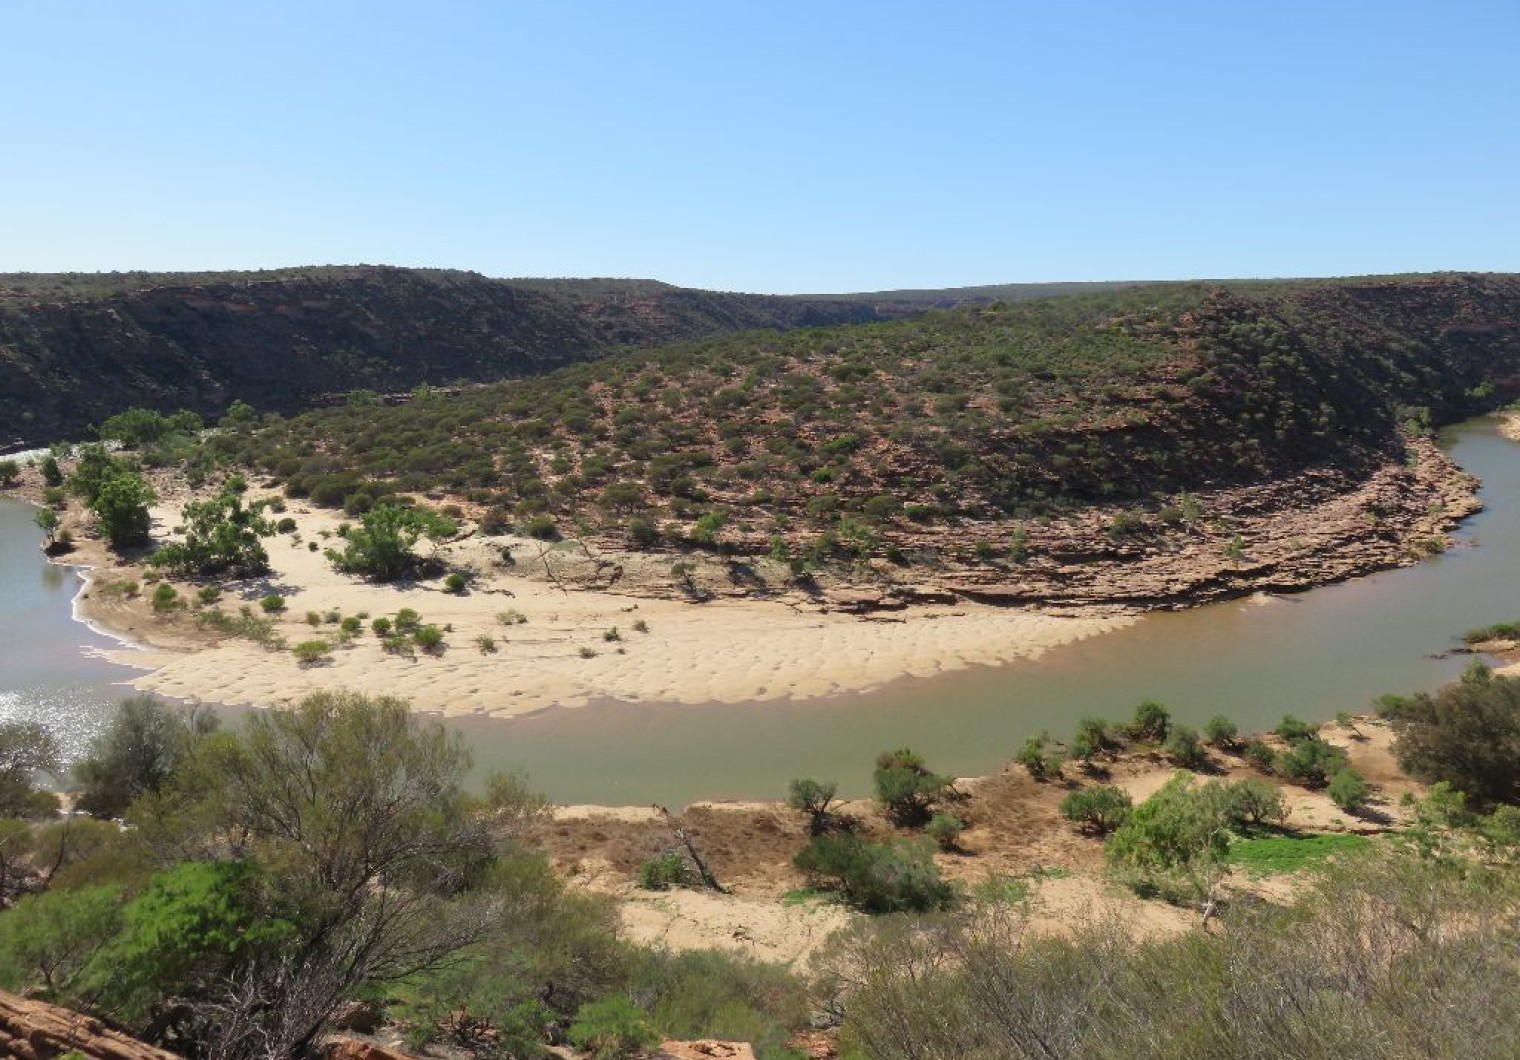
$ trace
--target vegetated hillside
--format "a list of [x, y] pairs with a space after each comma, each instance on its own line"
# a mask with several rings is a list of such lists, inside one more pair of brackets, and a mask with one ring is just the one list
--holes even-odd
[[998, 554], [1019, 558], [1023, 521], [1091, 504], [1137, 504], [1114, 536], [1194, 519], [1183, 492], [1259, 483], [1314, 467], [1343, 484], [1403, 456], [1406, 432], [1474, 412], [1520, 390], [1520, 278], [1490, 275], [1282, 285], [1174, 285], [951, 311], [881, 325], [729, 336], [380, 409], [361, 407], [317, 411], [217, 445], [281, 477], [292, 494], [361, 511], [385, 492], [443, 488], [493, 510], [492, 519], [546, 532], [550, 520], [647, 546], [663, 542], [782, 557], [904, 560], [897, 546], [974, 519], [996, 533]]
[[647, 281], [557, 281], [541, 284], [494, 280], [473, 273], [365, 267], [331, 267], [254, 273], [62, 275], [0, 275], [0, 415], [9, 425], [0, 445], [14, 439], [36, 444], [77, 435], [127, 405], [219, 415], [235, 399], [280, 412], [296, 412], [320, 395], [363, 389], [383, 390], [530, 375], [598, 356], [613, 347], [672, 342], [727, 331], [875, 321], [917, 311], [918, 305], [780, 297], [695, 291]]

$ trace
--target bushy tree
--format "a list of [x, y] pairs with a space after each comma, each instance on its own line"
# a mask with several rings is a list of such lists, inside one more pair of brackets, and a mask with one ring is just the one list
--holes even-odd
[[144, 793], [159, 791], [200, 738], [217, 729], [217, 716], [199, 709], [183, 710], [147, 694], [123, 699], [109, 725], [92, 742], [87, 754], [73, 766], [74, 777], [81, 786], [75, 807], [98, 817], [121, 817], [130, 803]]
[[121, 548], [144, 544], [148, 542], [151, 523], [149, 508], [157, 497], [148, 482], [139, 473], [118, 469], [103, 480], [95, 491], [90, 506], [102, 531], [114, 548]]
[[877, 799], [883, 804], [892, 820], [901, 826], [918, 826], [927, 822], [936, 803], [944, 798], [949, 784], [949, 779], [928, 770], [921, 756], [906, 747], [883, 753], [878, 757], [873, 777]]
[[327, 556], [338, 570], [366, 575], [378, 581], [393, 581], [414, 571], [420, 559], [413, 550], [419, 538], [425, 536], [435, 541], [449, 537], [458, 530], [452, 521], [427, 509], [404, 507], [389, 503], [379, 503], [365, 513], [359, 527], [350, 529], [343, 551], [327, 550]]
[[954, 900], [954, 890], [941, 879], [925, 841], [881, 843], [872, 842], [855, 834], [817, 836], [794, 858], [797, 867], [822, 884], [837, 888], [848, 902], [866, 912], [885, 913], [934, 910], [948, 907]]
[[50, 794], [39, 789], [39, 774], [57, 775], [60, 769], [61, 749], [57, 738], [40, 723], [28, 721], [0, 721], [0, 817], [26, 817], [49, 814], [56, 810], [57, 800]]
[[1446, 782], [1467, 795], [1477, 807], [1520, 803], [1520, 679], [1495, 675], [1485, 666], [1477, 662], [1456, 682], [1432, 694], [1423, 692], [1407, 698], [1385, 701], [1383, 709], [1395, 734], [1393, 751], [1402, 769], [1427, 783]]
[[165, 544], [152, 557], [153, 563], [183, 574], [202, 576], [229, 574], [236, 577], [250, 577], [266, 573], [269, 568], [268, 556], [260, 538], [274, 535], [274, 525], [264, 516], [261, 508], [245, 506], [241, 492], [228, 488], [212, 499], [185, 504], [183, 515], [184, 541]]
[[1133, 803], [1129, 794], [1122, 789], [1113, 786], [1082, 787], [1071, 792], [1061, 801], [1060, 812], [1063, 817], [1098, 835], [1105, 835], [1122, 825], [1132, 811]]
[[1164, 742], [1170, 730], [1171, 722], [1170, 714], [1166, 707], [1157, 701], [1146, 699], [1136, 706], [1132, 719], [1127, 727], [1132, 738], [1158, 743]]
[[810, 833], [815, 836], [823, 834], [829, 830], [834, 821], [834, 814], [830, 811], [837, 792], [837, 784], [831, 781], [823, 782], [808, 778], [795, 778], [789, 782], [787, 802], [788, 806], [806, 815]]

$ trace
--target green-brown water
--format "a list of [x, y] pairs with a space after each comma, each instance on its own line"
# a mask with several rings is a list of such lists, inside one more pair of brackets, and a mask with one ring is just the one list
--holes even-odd
[[[1466, 628], [1520, 616], [1520, 597], [1513, 591], [1520, 564], [1520, 449], [1498, 435], [1491, 422], [1475, 421], [1447, 432], [1453, 458], [1482, 479], [1485, 510], [1461, 527], [1458, 548], [1427, 562], [1294, 596], [1245, 600], [1147, 617], [1129, 628], [1058, 649], [1039, 660], [896, 683], [871, 693], [792, 703], [686, 706], [608, 702], [510, 720], [468, 719], [457, 722], [483, 768], [526, 769], [534, 785], [558, 801], [679, 805], [696, 798], [777, 798], [794, 775], [836, 779], [852, 794], [866, 791], [872, 759], [883, 749], [910, 744], [941, 771], [970, 774], [999, 770], [1024, 737], [1044, 729], [1063, 737], [1084, 714], [1123, 717], [1144, 697], [1161, 700], [1182, 720], [1196, 723], [1223, 712], [1248, 729], [1270, 727], [1286, 712], [1317, 719], [1364, 708], [1379, 693], [1433, 687], [1460, 672], [1464, 658], [1431, 659]], [[0, 716], [44, 716], [79, 739], [119, 693], [122, 671], [82, 652], [102, 640], [69, 619], [70, 584], [49, 588], [36, 546], [29, 508], [0, 501], [0, 578], [6, 587], [0, 617], [14, 636], [0, 647]]]

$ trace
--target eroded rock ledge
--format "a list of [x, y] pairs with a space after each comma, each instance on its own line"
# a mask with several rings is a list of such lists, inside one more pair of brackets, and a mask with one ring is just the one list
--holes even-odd
[[[567, 587], [597, 588], [640, 597], [773, 598], [800, 608], [867, 615], [915, 606], [971, 602], [1059, 611], [1099, 607], [1119, 614], [1174, 609], [1260, 592], [1291, 593], [1414, 562], [1446, 548], [1448, 532], [1482, 507], [1475, 493], [1477, 484], [1429, 439], [1413, 439], [1405, 462], [1387, 460], [1359, 479], [1332, 467], [1311, 469], [1275, 482], [1201, 493], [1187, 499], [1188, 507], [1137, 515], [1121, 507], [1091, 509], [1049, 522], [971, 522], [894, 533], [909, 563], [874, 558], [845, 571], [798, 579], [782, 563], [759, 557], [599, 552], [593, 539], [582, 549], [557, 551], [521, 568], [528, 574], [541, 564]], [[1010, 555], [1009, 542], [1021, 535], [1020, 557]], [[992, 545], [986, 559], [976, 557], [977, 542]], [[678, 579], [669, 573], [677, 564], [686, 569]]]

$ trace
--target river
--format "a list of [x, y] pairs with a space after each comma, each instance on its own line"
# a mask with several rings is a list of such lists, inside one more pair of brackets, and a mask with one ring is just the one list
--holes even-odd
[[[894, 683], [872, 692], [802, 702], [699, 706], [607, 702], [509, 720], [471, 719], [452, 721], [474, 748], [478, 769], [525, 769], [533, 785], [558, 802], [680, 805], [697, 798], [776, 798], [796, 775], [838, 780], [845, 793], [865, 794], [876, 753], [898, 746], [913, 746], [937, 770], [965, 775], [999, 770], [1026, 736], [1044, 730], [1065, 737], [1084, 714], [1121, 719], [1144, 697], [1162, 701], [1178, 720], [1196, 723], [1223, 712], [1247, 730], [1271, 727], [1285, 712], [1316, 720], [1363, 709], [1380, 693], [1432, 688], [1460, 673], [1466, 658], [1431, 659], [1467, 628], [1520, 617], [1513, 581], [1520, 565], [1520, 448], [1501, 437], [1490, 419], [1451, 427], [1442, 437], [1454, 460], [1482, 479], [1485, 510], [1462, 525], [1455, 549], [1423, 563], [1291, 596], [1247, 599], [1147, 617], [1130, 627], [1060, 648], [1037, 660]], [[0, 647], [0, 718], [36, 717], [55, 727], [72, 750], [81, 746], [119, 696], [130, 671], [90, 655], [110, 642], [71, 620], [69, 600], [77, 589], [76, 575], [41, 563], [29, 507], [0, 500], [0, 620], [11, 633]]]

